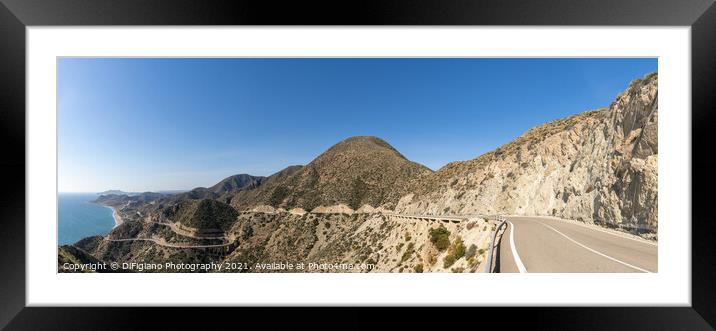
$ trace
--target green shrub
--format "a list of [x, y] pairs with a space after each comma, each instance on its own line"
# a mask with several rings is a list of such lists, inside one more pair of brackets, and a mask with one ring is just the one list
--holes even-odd
[[423, 266], [422, 264], [418, 264], [414, 267], [414, 271], [417, 273], [423, 273]]
[[462, 239], [458, 237], [452, 245], [450, 245], [449, 250], [447, 255], [444, 259], [444, 268], [447, 268], [454, 264], [455, 262], [466, 255], [466, 248]]
[[442, 224], [440, 227], [433, 229], [429, 230], [431, 244], [432, 242], [438, 250], [443, 251], [449, 247], [450, 245], [449, 237], [450, 233]]
[[407, 247], [405, 252], [404, 253], [401, 258], [401, 263], [406, 261], [411, 258], [414, 251], [414, 244], [411, 242], [410, 242]]
[[458, 238], [453, 244], [450, 250], [450, 254], [454, 256], [455, 260], [457, 260], [465, 256], [466, 252], [466, 248], [462, 239]]
[[454, 264], [456, 260], [454, 256], [452, 255], [448, 255], [444, 258], [443, 263], [444, 261], [444, 268], [447, 268], [453, 265]]
[[475, 256], [475, 255], [477, 251], [477, 246], [473, 244], [471, 244], [466, 253], [466, 257], [470, 258], [471, 257]]
[[485, 249], [479, 249], [478, 251], [478, 255], [483, 255], [485, 253]]

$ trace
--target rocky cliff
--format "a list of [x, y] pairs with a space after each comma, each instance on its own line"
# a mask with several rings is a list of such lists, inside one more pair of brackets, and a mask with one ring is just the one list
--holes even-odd
[[653, 73], [635, 81], [607, 108], [586, 112], [535, 127], [513, 141], [475, 159], [463, 162], [452, 162], [430, 176], [414, 183], [413, 193], [402, 198], [397, 207], [397, 211], [408, 213], [451, 214], [500, 213], [524, 215], [547, 215], [592, 222], [611, 227], [617, 227], [633, 231], [655, 233], [657, 229], [658, 104], [657, 99], [658, 75]]

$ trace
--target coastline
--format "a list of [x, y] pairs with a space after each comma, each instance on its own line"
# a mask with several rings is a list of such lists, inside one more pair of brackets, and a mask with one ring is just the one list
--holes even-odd
[[113, 212], [113, 217], [115, 221], [115, 228], [123, 223], [123, 220], [118, 211], [115, 207], [112, 207], [110, 206]]
[[106, 205], [103, 205], [103, 206], [111, 209], [112, 211], [112, 215], [115, 222], [115, 224], [113, 228], [115, 228], [123, 223], [123, 220], [118, 211], [115, 207]]

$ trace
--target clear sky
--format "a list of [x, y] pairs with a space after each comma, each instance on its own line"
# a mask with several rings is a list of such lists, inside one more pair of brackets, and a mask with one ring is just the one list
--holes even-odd
[[448, 162], [474, 158], [512, 140], [528, 129], [545, 122], [577, 113], [606, 106], [633, 80], [657, 69], [657, 59], [486, 59], [482, 58], [462, 59], [374, 59], [294, 59], [276, 58], [254, 59], [146, 59], [136, 58], [114, 59], [64, 58], [58, 60], [59, 192], [94, 192], [112, 189], [135, 191], [189, 189], [200, 186], [210, 186], [232, 174], [269, 175], [289, 165], [306, 164], [335, 143], [350, 136], [369, 135], [381, 137], [410, 159], [436, 170]]

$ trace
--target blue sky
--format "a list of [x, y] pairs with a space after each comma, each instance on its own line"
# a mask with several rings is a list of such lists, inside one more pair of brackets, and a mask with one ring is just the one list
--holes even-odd
[[472, 159], [514, 139], [528, 129], [548, 121], [608, 105], [631, 81], [657, 69], [657, 59], [532, 59], [516, 58], [494, 59], [477, 58], [463, 59], [436, 58], [292, 59], [281, 58], [247, 59], [62, 58], [58, 60], [59, 191], [64, 192], [91, 192], [115, 189], [131, 191], [190, 189], [199, 186], [209, 186], [230, 175], [242, 173], [269, 175], [289, 165], [307, 163], [338, 141], [355, 135], [372, 135], [381, 137], [410, 159], [436, 170], [451, 161]]

